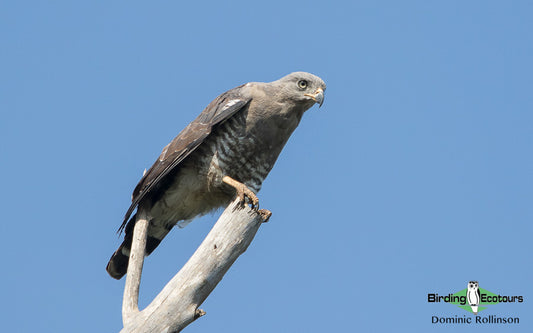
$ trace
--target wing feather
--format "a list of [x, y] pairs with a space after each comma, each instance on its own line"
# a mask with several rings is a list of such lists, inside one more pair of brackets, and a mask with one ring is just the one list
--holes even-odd
[[118, 231], [120, 234], [125, 227], [131, 215], [143, 198], [157, 187], [164, 177], [179, 166], [188, 156], [200, 146], [211, 133], [214, 126], [222, 123], [247, 105], [251, 99], [250, 97], [244, 97], [241, 91], [242, 85], [219, 96], [208, 105], [196, 119], [192, 122], [173, 139], [163, 150], [160, 156], [152, 166], [143, 176], [135, 188], [132, 195], [132, 203], [124, 216], [124, 220]]

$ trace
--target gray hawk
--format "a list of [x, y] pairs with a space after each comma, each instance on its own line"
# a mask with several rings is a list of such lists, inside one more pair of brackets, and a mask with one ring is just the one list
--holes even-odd
[[136, 215], [131, 216], [135, 209], [143, 208], [149, 221], [146, 255], [150, 254], [175, 225], [183, 227], [194, 218], [229, 204], [237, 194], [244, 203], [246, 197], [257, 210], [258, 204], [257, 193], [290, 136], [298, 125], [304, 112], [316, 103], [322, 105], [326, 86], [323, 80], [307, 72], [295, 72], [273, 82], [251, 82], [225, 92], [210, 103], [197, 118], [193, 121], [166, 146], [157, 160], [143, 176], [133, 192], [131, 205], [127, 211], [119, 232], [125, 231], [124, 241], [113, 254], [106, 268], [107, 272], [116, 280], [126, 275]]

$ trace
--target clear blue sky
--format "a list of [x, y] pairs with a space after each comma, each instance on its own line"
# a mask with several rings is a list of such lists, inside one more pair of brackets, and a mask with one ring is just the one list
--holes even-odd
[[[427, 293], [445, 294], [466, 288], [468, 280], [478, 280], [482, 288], [504, 295], [524, 295], [525, 303], [492, 305], [480, 314], [520, 317], [521, 323], [504, 329], [532, 333], [533, 137], [533, 4], [526, 1], [270, 1], [257, 2], [95, 1], [5, 1], [0, 4], [0, 139], [2, 270], [0, 275], [2, 331], [9, 332], [117, 332], [121, 326], [121, 301], [124, 282], [111, 279], [103, 268], [120, 241], [115, 233], [128, 206], [132, 189], [168, 142], [218, 94], [248, 81], [271, 81], [296, 70], [309, 71], [322, 77], [328, 85], [324, 106], [308, 111], [260, 191], [261, 206], [274, 212], [271, 221], [262, 227], [248, 251], [239, 259], [201, 308], [208, 314], [187, 328], [187, 332], [283, 332], [500, 331], [499, 325], [431, 325], [431, 316], [470, 315], [452, 304], [428, 304]], [[175, 230], [146, 262], [141, 290], [141, 306], [146, 306], [198, 246], [216, 219], [216, 215], [202, 218], [181, 230]]]

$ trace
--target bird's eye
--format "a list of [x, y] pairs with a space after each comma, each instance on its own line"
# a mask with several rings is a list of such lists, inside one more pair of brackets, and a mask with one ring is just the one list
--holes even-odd
[[301, 89], [306, 89], [308, 85], [308, 82], [305, 80], [302, 80], [298, 81], [298, 87]]

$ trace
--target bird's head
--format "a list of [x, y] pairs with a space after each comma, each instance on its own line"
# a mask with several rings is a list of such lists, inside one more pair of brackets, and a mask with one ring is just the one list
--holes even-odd
[[283, 86], [282, 92], [290, 99], [302, 103], [306, 106], [305, 109], [309, 108], [316, 103], [320, 106], [323, 104], [324, 98], [324, 93], [326, 89], [326, 85], [322, 79], [312, 74], [305, 72], [293, 72], [277, 81]]

